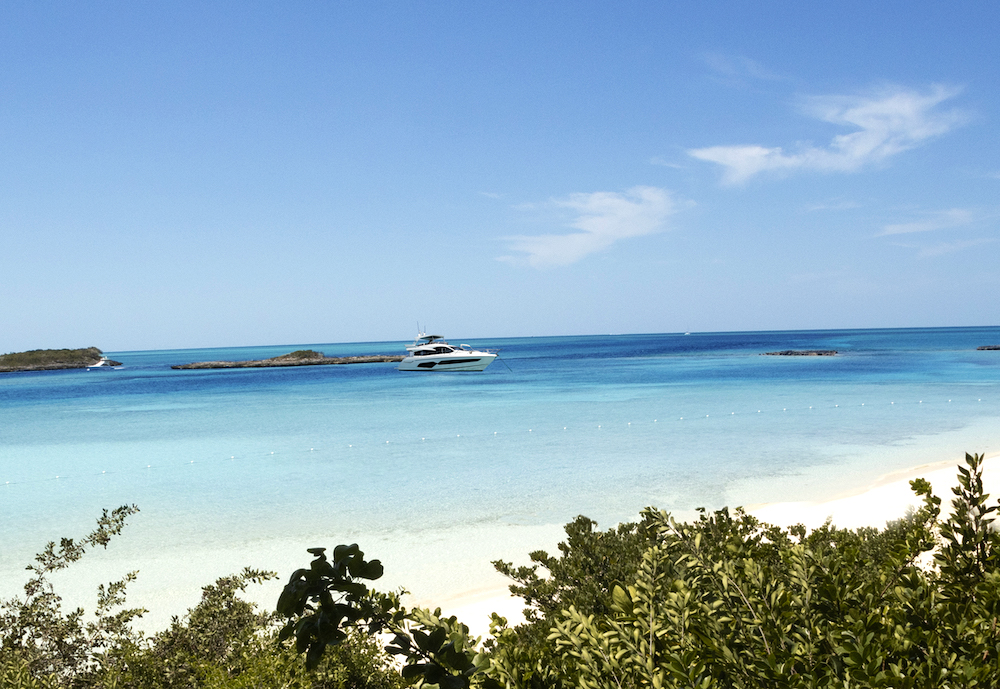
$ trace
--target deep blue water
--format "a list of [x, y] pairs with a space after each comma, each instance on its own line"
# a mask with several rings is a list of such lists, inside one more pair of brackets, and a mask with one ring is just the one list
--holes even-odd
[[[0, 549], [5, 571], [17, 569], [48, 539], [83, 530], [104, 507], [136, 502], [142, 509], [146, 536], [156, 547], [182, 549], [189, 543], [207, 544], [343, 532], [377, 534], [434, 532], [455, 523], [496, 525], [565, 523], [581, 512], [608, 524], [634, 517], [646, 504], [683, 512], [698, 507], [820, 496], [871, 480], [882, 473], [971, 451], [997, 451], [1000, 435], [1000, 352], [976, 351], [978, 345], [1000, 343], [1000, 328], [668, 334], [503, 339], [468, 343], [501, 348], [501, 360], [479, 374], [401, 373], [390, 364], [176, 372], [169, 365], [201, 360], [265, 358], [308, 346], [331, 355], [402, 352], [403, 343], [365, 343], [108, 353], [126, 365], [120, 370], [0, 374]], [[785, 349], [837, 349], [838, 357], [766, 357], [759, 353]]]

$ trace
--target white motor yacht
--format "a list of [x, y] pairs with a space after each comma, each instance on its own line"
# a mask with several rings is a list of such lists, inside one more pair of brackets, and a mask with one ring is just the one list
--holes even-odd
[[483, 371], [497, 356], [497, 350], [475, 350], [465, 343], [456, 348], [443, 340], [442, 336], [419, 333], [412, 345], [405, 346], [408, 354], [399, 364], [398, 371]]

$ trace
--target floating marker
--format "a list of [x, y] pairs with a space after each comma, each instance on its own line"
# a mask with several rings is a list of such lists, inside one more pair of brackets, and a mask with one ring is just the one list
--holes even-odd
[[731, 412], [731, 415], [735, 415], [735, 412]]
[[835, 407], [839, 407], [839, 404], [836, 404]]
[[231, 460], [235, 459], [235, 457], [233, 456], [231, 456]]
[[814, 407], [810, 406], [809, 409], [812, 409]]
[[706, 414], [706, 418], [709, 418], [709, 415]]
[[269, 454], [274, 455], [274, 452], [273, 451]]
[[425, 438], [422, 437], [422, 441], [425, 441]]
[[192, 460], [191, 459], [190, 464], [194, 464], [194, 460]]
[[564, 427], [564, 430], [567, 430], [567, 427]]
[[760, 408], [757, 413], [761, 413], [761, 412]]
[[457, 434], [456, 437], [460, 437], [460, 434]]
[[627, 422], [629, 423], [626, 425], [631, 426], [631, 422]]

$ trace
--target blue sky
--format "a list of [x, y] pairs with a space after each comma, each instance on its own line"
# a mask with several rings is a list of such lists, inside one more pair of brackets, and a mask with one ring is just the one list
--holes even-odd
[[997, 274], [1000, 267], [1000, 57], [997, 3], [864, 2], [542, 3], [95, 3], [11, 2], [0, 7], [0, 351], [96, 345], [106, 350], [408, 339], [419, 323], [457, 339], [597, 333], [985, 325], [1000, 323]]

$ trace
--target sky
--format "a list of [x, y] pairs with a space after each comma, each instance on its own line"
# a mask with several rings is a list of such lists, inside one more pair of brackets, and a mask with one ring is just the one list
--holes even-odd
[[458, 340], [577, 334], [1000, 325], [1000, 40], [1000, 4], [993, 2], [365, 2], [11, 2], [0, 3], [0, 351], [95, 346], [108, 351], [281, 344], [409, 340], [420, 326]]

